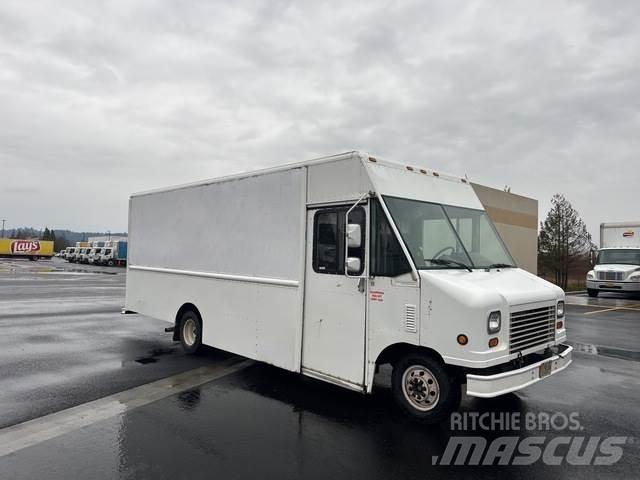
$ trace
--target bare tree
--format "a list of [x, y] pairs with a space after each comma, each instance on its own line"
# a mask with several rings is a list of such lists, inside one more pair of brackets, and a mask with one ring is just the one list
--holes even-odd
[[539, 263], [542, 273], [554, 275], [554, 282], [563, 289], [567, 288], [569, 272], [570, 267], [575, 263], [581, 261], [594, 247], [593, 243], [584, 223], [577, 212], [563, 195], [557, 194], [552, 197], [552, 207], [541, 226], [538, 241], [538, 249]]

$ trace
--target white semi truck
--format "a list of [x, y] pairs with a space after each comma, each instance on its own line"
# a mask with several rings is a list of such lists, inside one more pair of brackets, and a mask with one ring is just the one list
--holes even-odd
[[587, 273], [587, 289], [589, 296], [594, 297], [598, 296], [599, 292], [640, 293], [640, 222], [625, 222], [621, 223], [602, 223], [600, 227], [600, 248], [598, 252], [594, 269]]
[[463, 386], [469, 396], [494, 397], [521, 389], [566, 368], [571, 362], [571, 347], [565, 344], [564, 291], [516, 266], [468, 181], [416, 166], [390, 163], [357, 151], [307, 162], [131, 195], [129, 211], [129, 247], [125, 311], [137, 312], [170, 322], [175, 337], [190, 354], [208, 345], [364, 393], [372, 393], [375, 374], [381, 364], [392, 364], [392, 393], [402, 410], [425, 423], [442, 422], [459, 404]]

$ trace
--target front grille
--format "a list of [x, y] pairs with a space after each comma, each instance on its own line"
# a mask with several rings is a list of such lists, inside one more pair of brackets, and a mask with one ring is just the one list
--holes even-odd
[[512, 312], [510, 318], [510, 353], [521, 351], [539, 345], [545, 344], [555, 339], [555, 331], [556, 309], [555, 305], [521, 311]]
[[597, 280], [614, 281], [620, 281], [624, 280], [624, 272], [608, 271], [598, 271], [597, 274]]

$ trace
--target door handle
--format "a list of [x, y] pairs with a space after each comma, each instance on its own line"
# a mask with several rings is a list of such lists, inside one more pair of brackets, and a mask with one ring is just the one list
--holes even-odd
[[365, 291], [365, 284], [366, 280], [364, 277], [360, 277], [358, 283], [358, 290], [360, 293], [364, 293]]

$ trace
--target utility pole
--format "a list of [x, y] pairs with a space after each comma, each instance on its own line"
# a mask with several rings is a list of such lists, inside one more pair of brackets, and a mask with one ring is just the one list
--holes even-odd
[[5, 236], [5, 224], [6, 220], [4, 219], [2, 219], [2, 234], [0, 238], [4, 238]]

